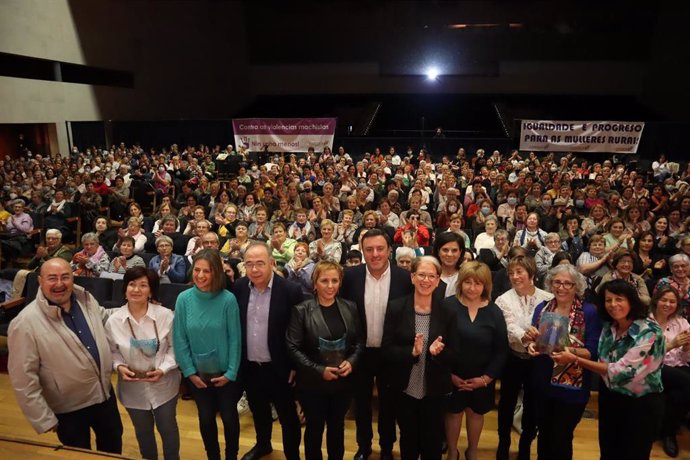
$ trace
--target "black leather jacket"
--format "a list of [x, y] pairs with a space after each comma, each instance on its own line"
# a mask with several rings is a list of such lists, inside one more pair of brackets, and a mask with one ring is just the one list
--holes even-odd
[[[297, 385], [298, 389], [330, 393], [346, 390], [352, 378], [352, 374], [334, 381], [325, 381], [322, 376], [325, 366], [321, 362], [319, 348], [319, 338], [330, 335], [317, 299], [309, 299], [295, 306], [292, 313], [286, 334], [288, 354], [297, 370]], [[346, 359], [352, 365], [353, 373], [356, 372], [358, 361], [364, 347], [364, 338], [361, 328], [361, 324], [355, 303], [338, 297], [335, 304], [332, 308], [337, 307], [343, 320], [346, 331]]]

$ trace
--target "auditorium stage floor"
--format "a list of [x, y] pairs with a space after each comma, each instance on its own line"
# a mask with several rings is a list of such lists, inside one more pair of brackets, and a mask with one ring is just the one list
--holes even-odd
[[[50, 443], [58, 443], [56, 434], [37, 435], [26, 421], [18, 407], [11, 388], [8, 375], [3, 372], [0, 376], [0, 435]], [[197, 423], [196, 408], [193, 402], [180, 400], [178, 406], [178, 419], [181, 435], [181, 455], [183, 459], [196, 460], [205, 458]], [[574, 450], [576, 459], [593, 460], [599, 457], [597, 438], [597, 423], [595, 419], [584, 419], [579, 425], [575, 435]], [[0, 446], [0, 458], [16, 460], [28, 460], [66, 458], [78, 458], [71, 455], [63, 455], [52, 450], [45, 454], [36, 449], [32, 449], [3, 442]], [[484, 429], [480, 443], [480, 460], [494, 460], [497, 441], [496, 426], [497, 422], [496, 412], [492, 411], [487, 415]], [[124, 427], [124, 455], [130, 457], [138, 457], [138, 448], [131, 423], [125, 410], [120, 406]], [[251, 415], [247, 414], [241, 417], [240, 455], [250, 449], [255, 441]], [[356, 450], [354, 422], [349, 415], [346, 424], [346, 460], [351, 459]], [[679, 441], [682, 450], [679, 459], [690, 459], [690, 436], [685, 428]], [[278, 452], [281, 448], [280, 426], [277, 421], [274, 425], [273, 446]], [[651, 459], [666, 459], [659, 442], [654, 447]], [[467, 446], [464, 431], [460, 443], [461, 452]], [[283, 458], [281, 454], [275, 453], [266, 459], [275, 460]], [[596, 404], [594, 400], [587, 409], [596, 413]], [[513, 433], [513, 448], [517, 449], [517, 433]], [[533, 458], [536, 458], [536, 443], [533, 450]], [[373, 455], [371, 460], [377, 460], [377, 455]], [[513, 459], [516, 455], [516, 449], [512, 454]]]

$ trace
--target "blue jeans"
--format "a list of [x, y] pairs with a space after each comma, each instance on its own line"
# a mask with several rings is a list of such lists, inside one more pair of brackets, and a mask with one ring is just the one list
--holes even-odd
[[151, 410], [145, 410], [126, 408], [133, 423], [142, 458], [152, 460], [158, 460], [158, 453], [154, 430], [155, 425], [161, 437], [163, 445], [164, 460], [179, 460], [180, 440], [178, 426], [176, 420], [176, 413], [177, 395], [171, 400], [156, 408]]

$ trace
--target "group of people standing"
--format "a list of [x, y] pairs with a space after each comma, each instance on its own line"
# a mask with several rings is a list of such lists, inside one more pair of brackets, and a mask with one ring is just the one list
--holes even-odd
[[[293, 223], [272, 222], [270, 235], [259, 238], [249, 228], [259, 222], [263, 233], [267, 208], [254, 208], [253, 196], [243, 205], [226, 204], [229, 216], [240, 211], [258, 220], [249, 225], [232, 217], [218, 226], [227, 232], [227, 250], [200, 242], [191, 253], [191, 287], [178, 296], [175, 307], [156, 303], [160, 275], [173, 279], [169, 266], [174, 240], [158, 234], [156, 270], [128, 263], [137, 241], [123, 233], [118, 243], [124, 257], [114, 269], [124, 273], [124, 307], [103, 310], [89, 293], [74, 284], [75, 268], [90, 268], [91, 249], [98, 250], [97, 233], [84, 238], [84, 253], [70, 263], [56, 256], [40, 265], [40, 293], [10, 324], [10, 376], [21, 408], [38, 433], [54, 431], [65, 445], [90, 448], [90, 430], [95, 431], [98, 450], [121, 453], [122, 426], [116, 400], [128, 410], [143, 458], [158, 458], [154, 429], [162, 436], [164, 459], [180, 458], [180, 437], [175, 415], [180, 381], [186, 379], [198, 411], [200, 434], [209, 460], [222, 458], [216, 414], [223, 422], [224, 458], [238, 458], [240, 429], [237, 401], [246, 393], [256, 433], [256, 443], [241, 459], [255, 460], [272, 453], [272, 405], [282, 427], [282, 449], [287, 460], [299, 459], [302, 436], [296, 400], [305, 414], [304, 454], [308, 460], [322, 458], [323, 431], [329, 460], [345, 457], [345, 414], [353, 406], [356, 426], [356, 460], [369, 460], [374, 450], [372, 393], [378, 394], [378, 455], [381, 460], [392, 459], [398, 428], [401, 459], [440, 459], [445, 449], [449, 460], [477, 458], [485, 416], [495, 405], [496, 381], [500, 380], [496, 460], [509, 459], [514, 412], [522, 392], [522, 417], [517, 458], [529, 459], [535, 438], [539, 460], [572, 459], [573, 438], [594, 386], [599, 390], [599, 442], [602, 459], [647, 459], [657, 437], [672, 441], [690, 403], [690, 326], [685, 319], [690, 306], [690, 238], [680, 239], [680, 253], [666, 259], [657, 250], [670, 244], [665, 229], [627, 231], [628, 220], [601, 221], [605, 208], [596, 202], [583, 222], [584, 208], [570, 197], [571, 185], [552, 184], [556, 199], [534, 187], [533, 178], [511, 162], [505, 172], [517, 184], [514, 190], [503, 187], [485, 166], [471, 162], [459, 172], [471, 179], [470, 166], [481, 168], [483, 179], [465, 183], [465, 213], [460, 211], [455, 186], [449, 197], [426, 193], [423, 177], [412, 182], [411, 169], [391, 182], [379, 215], [371, 208], [383, 192], [383, 183], [357, 184], [363, 205], [352, 195], [337, 224], [302, 207], [292, 211], [285, 196], [273, 216], [294, 213]], [[406, 223], [392, 227], [376, 222], [381, 214], [388, 223], [392, 203]], [[667, 264], [670, 271], [653, 289], [647, 288], [649, 277]], [[197, 232], [215, 236], [201, 206]], [[397, 200], [398, 187], [410, 187], [407, 212]], [[303, 198], [317, 203], [309, 181], [295, 177], [305, 188]], [[224, 256], [241, 258], [241, 276], [236, 276]], [[421, 223], [444, 214], [449, 225], [427, 226]], [[343, 269], [339, 261], [355, 259], [360, 256], [365, 263]], [[443, 179], [456, 180], [450, 164], [445, 161]], [[109, 377], [114, 369], [118, 373], [117, 400]], [[468, 438], [464, 449], [458, 447], [463, 421]], [[394, 258], [391, 237], [404, 242]], [[333, 235], [350, 230], [352, 242]], [[528, 188], [530, 195], [521, 204], [516, 197]], [[500, 204], [495, 214], [487, 192]], [[527, 213], [530, 196], [537, 210]], [[473, 245], [461, 227], [475, 236]]]

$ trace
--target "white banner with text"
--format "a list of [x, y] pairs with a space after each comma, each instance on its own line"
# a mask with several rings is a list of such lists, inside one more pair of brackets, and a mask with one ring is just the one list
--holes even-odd
[[521, 120], [520, 151], [587, 152], [636, 153], [644, 127], [644, 122], [602, 121], [569, 121]]
[[262, 151], [267, 147], [270, 152], [306, 152], [310, 146], [317, 152], [322, 152], [325, 147], [333, 148], [337, 118], [252, 118], [250, 119], [232, 119], [235, 142], [237, 146], [244, 146], [250, 151], [257, 152]]

